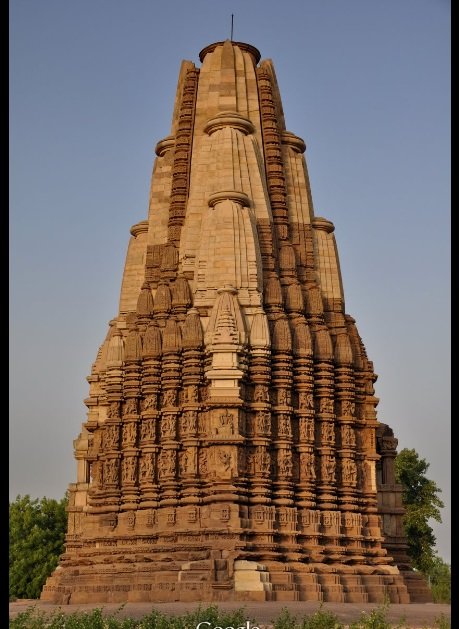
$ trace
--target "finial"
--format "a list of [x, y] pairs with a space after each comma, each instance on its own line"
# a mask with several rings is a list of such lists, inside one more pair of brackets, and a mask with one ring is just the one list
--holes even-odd
[[231, 33], [230, 40], [233, 41], [233, 26], [234, 14], [231, 14]]

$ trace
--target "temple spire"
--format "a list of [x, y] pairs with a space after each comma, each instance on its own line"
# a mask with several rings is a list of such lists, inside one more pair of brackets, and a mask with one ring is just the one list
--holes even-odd
[[[70, 485], [66, 549], [59, 566], [44, 586], [42, 598], [58, 604], [119, 601], [224, 601], [305, 600], [345, 602], [408, 602], [422, 591], [401, 573], [407, 570], [398, 489], [392, 484], [377, 485], [378, 474], [389, 477], [397, 440], [380, 437], [377, 452], [375, 375], [353, 318], [347, 315], [333, 223], [315, 214], [305, 157], [306, 142], [287, 128], [274, 67], [253, 45], [233, 40], [233, 13], [230, 38], [209, 45], [199, 53], [200, 65], [187, 60], [181, 63], [170, 133], [157, 142], [146, 218], [131, 227], [118, 311], [99, 350], [89, 381], [88, 415], [74, 446], [78, 465], [77, 482]], [[397, 525], [397, 537], [391, 536], [392, 521]]]

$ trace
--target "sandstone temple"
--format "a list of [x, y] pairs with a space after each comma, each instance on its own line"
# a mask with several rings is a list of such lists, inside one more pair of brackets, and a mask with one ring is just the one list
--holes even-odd
[[334, 228], [328, 219], [315, 215], [304, 154], [305, 142], [287, 129], [273, 64], [250, 45], [229, 40], [208, 45], [199, 55], [200, 66], [186, 60], [181, 63], [170, 135], [158, 142], [151, 183], [148, 218], [131, 227], [118, 311], [98, 352], [89, 377], [88, 417], [74, 443], [78, 480], [69, 486], [68, 528], [64, 555], [43, 589], [42, 599], [58, 603], [149, 601], [301, 600], [400, 603], [431, 600], [426, 584], [410, 565], [402, 523], [401, 487], [395, 483], [393, 464], [397, 442], [390, 427], [376, 420], [375, 374], [353, 318], [346, 313]]

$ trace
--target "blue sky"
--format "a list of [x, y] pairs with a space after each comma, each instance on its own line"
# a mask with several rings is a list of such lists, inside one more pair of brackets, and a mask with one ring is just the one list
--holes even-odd
[[450, 3], [446, 0], [346, 0], [232, 0], [156, 1], [86, 0], [10, 0], [10, 495], [61, 497], [77, 472], [71, 446], [86, 416], [87, 376], [110, 319], [116, 315], [130, 226], [147, 216], [149, 186], [156, 142], [169, 134], [179, 66], [183, 58], [199, 64], [198, 53], [207, 44], [229, 38], [232, 12], [234, 16], [234, 39], [253, 44], [275, 64], [288, 129], [305, 139], [315, 212], [335, 223], [348, 314], [354, 316], [377, 374], [378, 418], [394, 428], [400, 447], [415, 448], [430, 464], [428, 474], [442, 489], [444, 524], [434, 526], [440, 555], [450, 560]]

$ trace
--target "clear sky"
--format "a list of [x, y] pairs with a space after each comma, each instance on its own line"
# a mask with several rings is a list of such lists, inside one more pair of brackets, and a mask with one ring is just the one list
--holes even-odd
[[348, 313], [354, 316], [377, 374], [378, 418], [393, 427], [401, 447], [415, 448], [430, 464], [428, 475], [440, 485], [445, 506], [442, 525], [434, 525], [440, 556], [450, 561], [450, 5], [448, 0], [221, 0], [78, 0], [10, 0], [10, 493], [61, 498], [76, 474], [72, 443], [86, 417], [87, 377], [111, 317], [116, 316], [130, 225], [146, 218], [155, 143], [169, 134], [178, 73], [182, 58], [199, 63], [198, 52], [210, 43], [228, 38], [234, 13], [234, 39], [252, 44], [275, 63], [288, 129], [305, 139], [315, 213], [335, 222]]

